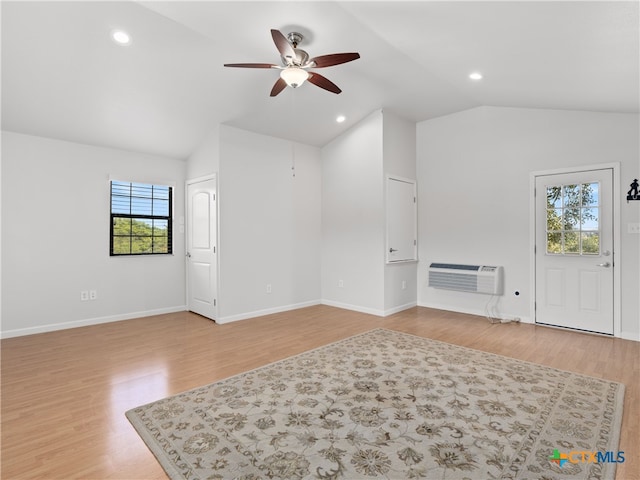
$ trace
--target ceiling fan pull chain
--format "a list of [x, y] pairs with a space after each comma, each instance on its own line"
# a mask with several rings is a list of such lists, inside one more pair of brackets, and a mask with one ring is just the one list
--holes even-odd
[[[291, 140], [291, 159], [292, 163], [291, 167], [292, 173], [292, 177], [295, 178], [296, 176], [295, 148], [295, 144], [293, 140]], [[292, 96], [291, 104], [292, 112], [292, 116], [294, 120], [293, 124], [297, 126], [296, 117], [295, 119], [296, 113], [296, 108], [295, 102], [296, 90], [292, 88], [291, 92]]]
[[296, 176], [295, 154], [295, 144], [292, 140], [291, 142], [291, 146], [292, 164], [291, 168], [292, 172], [292, 177], [295, 178]]

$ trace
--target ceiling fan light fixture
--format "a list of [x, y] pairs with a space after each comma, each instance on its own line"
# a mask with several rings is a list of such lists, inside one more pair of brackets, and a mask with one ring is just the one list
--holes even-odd
[[296, 88], [303, 84], [305, 80], [309, 77], [309, 73], [305, 70], [301, 68], [295, 67], [288, 67], [281, 71], [280, 76], [287, 84], [289, 87]]
[[271, 36], [282, 60], [282, 66], [266, 63], [225, 63], [224, 67], [233, 67], [270, 69], [275, 68], [280, 70], [280, 76], [271, 89], [270, 96], [274, 97], [281, 93], [287, 86], [297, 88], [307, 80], [313, 85], [335, 94], [341, 93], [341, 89], [327, 78], [315, 72], [310, 73], [305, 69], [312, 68], [323, 68], [343, 64], [361, 58], [357, 52], [331, 54], [318, 56], [310, 59], [308, 53], [303, 50], [297, 48], [298, 43], [302, 40], [303, 36], [295, 32], [290, 33], [288, 39], [278, 29], [271, 29]]

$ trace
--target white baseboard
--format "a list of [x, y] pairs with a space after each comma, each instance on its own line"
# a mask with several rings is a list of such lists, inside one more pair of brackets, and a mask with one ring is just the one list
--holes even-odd
[[317, 300], [276, 307], [233, 315], [226, 316], [215, 319], [215, 322], [219, 324], [224, 324], [232, 322], [268, 315], [316, 305], [322, 303], [318, 300]]
[[334, 307], [373, 315], [383, 317], [385, 316], [385, 311], [371, 308], [337, 302], [323, 299], [320, 303], [326, 305]]
[[410, 302], [410, 303], [398, 306], [384, 311], [384, 316], [387, 316], [403, 311], [417, 306], [417, 302]]
[[222, 317], [215, 320], [217, 324], [223, 324], [257, 317], [277, 313], [288, 311], [320, 304], [373, 315], [383, 317], [417, 306], [415, 302], [393, 308], [386, 311], [326, 300], [317, 300], [284, 306], [255, 311], [234, 315]]
[[638, 333], [621, 331], [620, 336], [620, 338], [627, 340], [638, 341], [640, 341], [640, 336]]
[[110, 316], [100, 317], [60, 323], [4, 331], [0, 332], [0, 339], [9, 338], [27, 335], [50, 332], [60, 330], [120, 321], [163, 314], [179, 312], [188, 310], [186, 306], [182, 306], [170, 307], [152, 310], [128, 313]]
[[335, 307], [359, 312], [373, 315], [381, 317], [385, 317], [413, 307], [417, 306], [417, 302], [412, 302], [385, 310], [373, 309], [374, 308], [365, 307], [337, 302], [329, 300], [322, 300], [321, 304]]
[[[430, 303], [418, 302], [418, 306], [435, 309], [455, 312], [474, 315], [482, 317], [486, 317], [484, 310], [476, 309], [463, 308], [453, 307], [449, 305], [432, 304]], [[506, 313], [502, 313], [500, 318], [505, 320], [512, 319], [516, 317], [520, 318], [520, 322], [525, 323], [533, 323], [529, 316], [524, 316], [513, 314]]]

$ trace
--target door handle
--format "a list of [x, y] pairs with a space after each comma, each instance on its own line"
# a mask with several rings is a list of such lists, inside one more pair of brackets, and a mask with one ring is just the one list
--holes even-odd
[[389, 253], [392, 253], [398, 251], [397, 249], [389, 248]]
[[190, 252], [187, 252], [186, 255], [189, 259], [191, 256]]
[[611, 266], [610, 262], [606, 262], [598, 264], [596, 266], [607, 268]]

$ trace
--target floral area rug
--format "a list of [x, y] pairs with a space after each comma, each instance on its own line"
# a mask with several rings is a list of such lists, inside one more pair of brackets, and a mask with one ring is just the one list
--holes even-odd
[[414, 479], [614, 479], [615, 463], [596, 460], [595, 455], [579, 457], [571, 452], [614, 452], [609, 460], [616, 457], [622, 413], [623, 385], [385, 329], [376, 329], [227, 379], [130, 410], [127, 417], [172, 479]]

